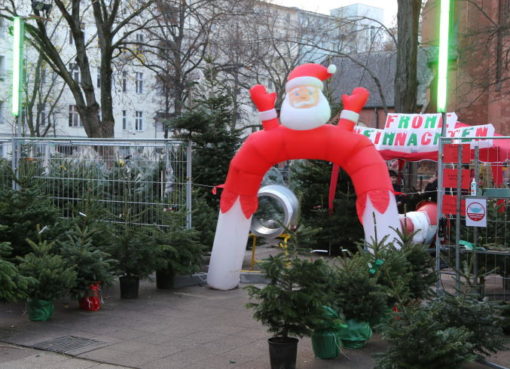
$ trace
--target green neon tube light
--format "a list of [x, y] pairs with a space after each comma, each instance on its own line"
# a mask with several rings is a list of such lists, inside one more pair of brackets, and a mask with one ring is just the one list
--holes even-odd
[[448, 62], [449, 40], [450, 0], [440, 0], [440, 19], [439, 42], [438, 71], [437, 101], [438, 112], [446, 112], [447, 94], [447, 86]]
[[24, 27], [24, 22], [22, 18], [18, 17], [13, 17], [13, 57], [12, 64], [13, 68], [12, 73], [13, 78], [12, 93], [12, 114], [17, 117], [21, 111], [21, 106], [23, 83], [23, 61]]

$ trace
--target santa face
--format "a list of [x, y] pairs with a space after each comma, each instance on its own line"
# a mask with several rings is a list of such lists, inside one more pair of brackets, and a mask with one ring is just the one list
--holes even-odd
[[326, 123], [330, 119], [331, 112], [329, 104], [319, 87], [313, 86], [299, 86], [290, 90], [287, 94], [282, 104], [280, 118], [281, 123], [288, 128], [296, 130], [308, 130], [316, 128]]

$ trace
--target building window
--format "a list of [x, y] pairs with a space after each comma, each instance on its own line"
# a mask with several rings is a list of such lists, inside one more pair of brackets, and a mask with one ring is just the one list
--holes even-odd
[[136, 40], [135, 51], [137, 55], [143, 53], [143, 46], [144, 38], [142, 33], [137, 33], [136, 36]]
[[135, 114], [135, 130], [138, 131], [143, 131], [143, 112], [141, 111], [136, 111]]
[[122, 129], [125, 130], [127, 129], [127, 112], [126, 110], [122, 110]]
[[135, 75], [136, 79], [135, 80], [135, 89], [137, 94], [142, 94], [143, 92], [143, 73], [139, 72], [136, 72]]
[[79, 68], [77, 63], [70, 63], [69, 66], [69, 70], [74, 80], [79, 83], [80, 81], [80, 73]]
[[100, 88], [101, 86], [101, 73], [100, 68], [97, 68], [97, 88]]
[[4, 112], [4, 101], [0, 101], [0, 124], [5, 124], [4, 117], [5, 119]]
[[127, 92], [127, 73], [128, 72], [124, 71], [122, 73], [122, 92]]
[[69, 127], [80, 127], [82, 126], [76, 105], [69, 105]]

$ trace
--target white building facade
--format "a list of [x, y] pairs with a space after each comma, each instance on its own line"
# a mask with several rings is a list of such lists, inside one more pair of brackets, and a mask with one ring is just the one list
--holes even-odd
[[[259, 34], [256, 40], [258, 52], [255, 57], [268, 62], [249, 65], [249, 52], [243, 61], [234, 61], [224, 50], [216, 50], [217, 57], [224, 62], [245, 69], [240, 82], [241, 90], [239, 104], [239, 115], [243, 125], [257, 125], [258, 119], [248, 97], [248, 87], [252, 84], [261, 83], [274, 91], [278, 85], [284, 86], [286, 75], [290, 70], [285, 70], [287, 59], [297, 64], [308, 62], [324, 62], [333, 50], [366, 51], [377, 39], [378, 20], [382, 22], [383, 10], [358, 4], [335, 9], [330, 16], [261, 2], [257, 2], [253, 14], [234, 20], [230, 24], [240, 23], [247, 33]], [[143, 66], [137, 58], [151, 58], [141, 46], [148, 37], [142, 29], [130, 35], [129, 39], [138, 44], [136, 52], [120, 56], [113, 62], [113, 111], [115, 123], [114, 134], [116, 138], [163, 138], [164, 128], [157, 118], [163, 110], [163, 98], [157, 85], [155, 72]], [[27, 44], [25, 51], [26, 67], [25, 102], [28, 107], [23, 117], [24, 124], [21, 130], [24, 135], [63, 136], [68, 137], [87, 137], [72, 94], [59, 76], [38, 59], [38, 52]], [[0, 23], [0, 111], [0, 136], [14, 135], [13, 118], [10, 113], [10, 98], [12, 39], [8, 34], [6, 20]], [[72, 38], [66, 22], [57, 23], [57, 19], [52, 19], [48, 26], [54, 44], [58, 46], [62, 58], [75, 80], [79, 81], [81, 77], [75, 60], [76, 56]], [[90, 62], [90, 72], [93, 78], [96, 100], [100, 102], [99, 49], [93, 17], [90, 10], [83, 15], [82, 29], [88, 43], [88, 55]], [[344, 34], [352, 31], [341, 27], [338, 17], [360, 17], [355, 40], [349, 43]], [[269, 40], [272, 36], [281, 47], [281, 51], [270, 50]], [[220, 36], [226, 30], [219, 26], [216, 49], [222, 42]], [[43, 82], [37, 93], [33, 93], [37, 78]], [[245, 48], [255, 49], [255, 45], [248, 38]], [[29, 1], [25, 1], [27, 7], [26, 14], [30, 15]], [[57, 15], [59, 10], [53, 10], [53, 14]]]

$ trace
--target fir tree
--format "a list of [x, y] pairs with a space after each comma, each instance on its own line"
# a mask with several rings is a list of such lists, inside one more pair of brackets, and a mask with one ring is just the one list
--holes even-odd
[[81, 228], [76, 226], [67, 232], [67, 241], [59, 241], [60, 253], [70, 265], [74, 265], [76, 270], [77, 275], [75, 284], [70, 291], [74, 298], [80, 298], [84, 296], [91, 284], [99, 282], [105, 285], [111, 284], [113, 277], [113, 270], [115, 262], [108, 253], [102, 251], [94, 246], [94, 235], [95, 231], [85, 227]]
[[10, 256], [12, 250], [8, 243], [2, 242], [0, 246], [0, 301], [5, 302], [12, 302], [28, 298], [27, 293], [31, 285], [37, 282], [32, 278], [23, 276], [19, 271], [15, 264], [7, 260]]
[[58, 211], [47, 197], [42, 194], [37, 188], [26, 187], [19, 190], [9, 190], [3, 189], [0, 193], [0, 224], [7, 226], [0, 234], [0, 242], [5, 241], [11, 243], [13, 256], [23, 256], [32, 250], [26, 240], [29, 239], [37, 239], [40, 237], [36, 231], [37, 225], [46, 226], [43, 236], [58, 237], [59, 231], [54, 227], [58, 222]]
[[291, 180], [291, 186], [300, 200], [302, 222], [306, 225], [316, 229], [321, 229], [314, 239], [312, 244], [306, 245], [311, 248], [329, 250], [334, 254], [338, 255], [344, 250], [355, 251], [357, 242], [363, 238], [363, 229], [358, 219], [356, 211], [356, 197], [353, 185], [349, 177], [345, 172], [341, 171], [335, 195], [333, 215], [328, 213], [328, 197], [331, 174], [331, 163], [315, 160], [300, 161], [292, 165]]
[[33, 278], [36, 282], [30, 285], [28, 292], [30, 298], [50, 301], [65, 296], [75, 284], [76, 278], [76, 273], [73, 266], [69, 266], [62, 256], [53, 253], [54, 242], [39, 239], [37, 243], [31, 240], [26, 240], [33, 251], [22, 257], [18, 257], [20, 271], [24, 276]]

